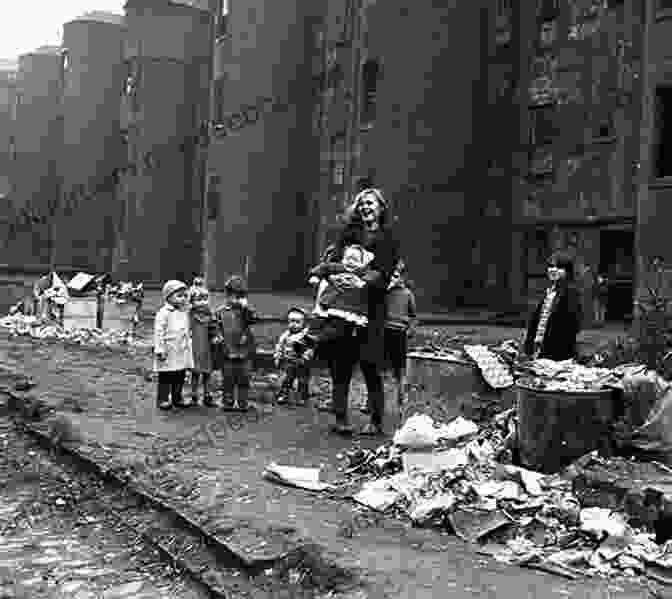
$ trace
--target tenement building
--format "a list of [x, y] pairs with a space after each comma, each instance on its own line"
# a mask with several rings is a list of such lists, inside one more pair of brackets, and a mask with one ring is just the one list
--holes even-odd
[[63, 146], [58, 163], [61, 188], [60, 206], [55, 215], [55, 263], [93, 272], [108, 272], [112, 265], [112, 251], [114, 246], [117, 169], [123, 165], [124, 152], [120, 124], [120, 100], [124, 75], [122, 54], [125, 31], [122, 15], [92, 12], [64, 24], [63, 29]]
[[383, 189], [396, 218], [395, 225], [423, 307], [521, 309], [543, 289], [547, 257], [556, 248], [572, 252], [588, 308], [594, 276], [603, 273], [610, 282], [607, 318], [621, 319], [632, 314], [633, 296], [645, 266], [654, 256], [672, 260], [666, 227], [672, 189], [672, 86], [671, 53], [672, 4], [667, 0], [483, 0], [453, 2], [378, 0], [127, 0], [125, 19], [97, 13], [66, 24], [63, 48], [45, 48], [21, 58], [16, 81], [0, 76], [0, 186], [9, 257], [19, 263], [106, 270], [150, 283], [205, 271], [210, 285], [219, 288], [231, 272], [245, 273], [253, 289], [295, 289], [305, 284], [305, 271], [334, 236], [344, 207], [358, 189], [372, 184]]

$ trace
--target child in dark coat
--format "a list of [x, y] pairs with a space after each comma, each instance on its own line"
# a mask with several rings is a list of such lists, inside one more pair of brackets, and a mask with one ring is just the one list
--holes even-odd
[[195, 277], [189, 292], [191, 309], [190, 318], [194, 367], [191, 375], [192, 401], [194, 405], [198, 404], [198, 393], [199, 383], [202, 383], [203, 391], [203, 405], [208, 406], [214, 405], [209, 385], [211, 374], [213, 370], [213, 357], [212, 344], [217, 332], [216, 322], [209, 303], [209, 294], [202, 277]]
[[250, 326], [257, 321], [256, 311], [249, 306], [247, 286], [243, 278], [237, 275], [229, 278], [225, 285], [226, 303], [215, 311], [215, 317], [218, 333], [215, 340], [217, 345], [217, 366], [221, 369], [222, 375], [223, 409], [247, 411], [252, 363], [256, 350], [256, 342]]
[[281, 335], [275, 347], [274, 358], [275, 366], [282, 371], [282, 379], [279, 392], [277, 396], [277, 403], [282, 404], [288, 401], [295, 382], [297, 383], [301, 403], [304, 404], [308, 401], [310, 370], [309, 366], [296, 351], [296, 343], [302, 341], [306, 331], [306, 314], [301, 308], [292, 308], [287, 313], [288, 327]]
[[406, 383], [406, 359], [408, 340], [409, 335], [417, 323], [417, 314], [415, 297], [406, 278], [405, 268], [403, 262], [395, 272], [388, 287], [387, 302], [387, 316], [385, 324], [385, 348], [387, 356], [397, 387], [397, 395], [398, 405], [403, 405]]

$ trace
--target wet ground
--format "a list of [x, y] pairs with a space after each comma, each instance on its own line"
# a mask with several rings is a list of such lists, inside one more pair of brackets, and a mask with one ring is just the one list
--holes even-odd
[[122, 514], [105, 503], [106, 494], [99, 482], [68, 471], [16, 429], [15, 424], [6, 416], [0, 416], [0, 594], [3, 598], [120, 599], [200, 599], [208, 596], [162, 559], [157, 551], [124, 523]]
[[[327, 434], [329, 418], [310, 407], [297, 409], [257, 407], [262, 417], [233, 422], [221, 412], [200, 408], [179, 413], [163, 414], [154, 409], [154, 385], [143, 376], [148, 358], [104, 350], [91, 351], [0, 336], [0, 366], [22, 370], [39, 384], [34, 392], [77, 427], [78, 432], [53, 430], [54, 434], [72, 435], [72, 441], [87, 451], [91, 459], [125, 469], [137, 481], [174, 500], [181, 508], [216, 525], [223, 522], [233, 528], [232, 539], [241, 540], [242, 532], [259, 531], [272, 521], [291, 525], [345, 562], [365, 570], [368, 597], [541, 597], [570, 597], [587, 598], [648, 597], [648, 591], [628, 581], [609, 582], [594, 580], [576, 582], [496, 563], [477, 554], [476, 549], [447, 534], [412, 528], [403, 523], [373, 518], [370, 525], [352, 528], [353, 509], [350, 503], [301, 491], [273, 486], [261, 478], [262, 468], [271, 461], [313, 467], [323, 463], [333, 468], [336, 454], [352, 443]], [[388, 433], [394, 429], [393, 409], [389, 409], [387, 423]], [[260, 545], [265, 542], [257, 533], [245, 537]]]

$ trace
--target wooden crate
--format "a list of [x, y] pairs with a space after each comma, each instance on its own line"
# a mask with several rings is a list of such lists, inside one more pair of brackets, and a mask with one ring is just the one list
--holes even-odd
[[105, 297], [102, 313], [102, 327], [104, 330], [127, 331], [131, 331], [135, 328], [136, 317], [139, 312], [139, 306], [136, 302], [120, 303]]
[[99, 328], [99, 298], [95, 296], [88, 297], [71, 297], [63, 308], [63, 329], [68, 330], [86, 328], [90, 329], [95, 328]]

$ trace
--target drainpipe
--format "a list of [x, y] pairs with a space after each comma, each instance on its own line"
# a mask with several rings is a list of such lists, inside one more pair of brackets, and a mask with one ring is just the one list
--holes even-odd
[[639, 83], [642, 100], [641, 109], [639, 161], [636, 166], [637, 192], [635, 207], [635, 240], [634, 244], [635, 264], [635, 269], [633, 285], [633, 316], [636, 321], [638, 315], [637, 302], [640, 296], [640, 287], [642, 283], [643, 271], [646, 267], [646, 262], [641, 254], [642, 226], [642, 206], [648, 202], [651, 165], [651, 143], [653, 132], [653, 105], [652, 90], [650, 85], [651, 77], [651, 67], [649, 63], [650, 47], [650, 37], [655, 16], [656, 6], [654, 0], [644, 0], [643, 5], [644, 15], [641, 56], [640, 79]]
[[360, 100], [361, 42], [360, 37], [362, 0], [349, 0], [348, 7], [350, 13], [349, 18], [349, 42], [351, 54], [351, 67], [349, 93], [351, 97], [348, 102], [349, 116], [347, 123], [345, 144], [347, 155], [345, 178], [346, 195], [351, 198], [354, 194], [354, 176], [357, 163], [356, 150], [358, 145], [360, 122], [359, 124]]
[[210, 151], [212, 145], [214, 128], [213, 123], [216, 105], [215, 66], [215, 60], [217, 45], [217, 31], [219, 21], [222, 17], [221, 10], [222, 3], [218, 2], [212, 13], [210, 44], [211, 51], [209, 69], [209, 91], [207, 120], [208, 126], [208, 143], [204, 151], [203, 164], [203, 175], [205, 179], [202, 185], [203, 193], [201, 204], [201, 272], [207, 285], [210, 285], [208, 267], [210, 259], [210, 250], [208, 241], [209, 219], [209, 204], [210, 178], [209, 173]]

